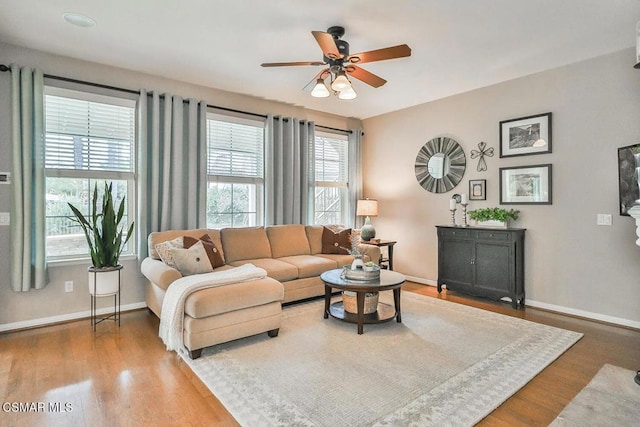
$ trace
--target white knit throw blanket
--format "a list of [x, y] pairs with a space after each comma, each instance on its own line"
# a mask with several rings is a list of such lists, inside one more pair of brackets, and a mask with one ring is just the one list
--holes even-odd
[[258, 279], [266, 277], [266, 271], [251, 264], [245, 264], [232, 269], [183, 277], [172, 283], [168, 288], [163, 301], [159, 331], [159, 335], [169, 350], [179, 351], [183, 349], [183, 328], [184, 306], [186, 299], [191, 293], [203, 289]]

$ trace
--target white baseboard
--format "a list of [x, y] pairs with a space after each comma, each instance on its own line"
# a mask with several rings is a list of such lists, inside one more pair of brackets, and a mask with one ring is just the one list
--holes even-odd
[[638, 321], [615, 317], [607, 315], [561, 306], [525, 299], [525, 305], [565, 314], [604, 322], [638, 329], [640, 329], [640, 322]]
[[[584, 318], [633, 328], [640, 329], [640, 322], [632, 320], [605, 315], [577, 309], [540, 302], [526, 299], [525, 304], [527, 306], [544, 309], [555, 312]], [[411, 276], [406, 276], [407, 280], [418, 283], [433, 286], [437, 286], [437, 281]]]
[[[89, 309], [88, 311], [78, 312], [61, 315], [23, 321], [4, 324], [0, 325], [0, 333], [15, 330], [44, 326], [52, 324], [87, 318], [88, 318], [92, 315]], [[145, 302], [139, 302], [120, 306], [122, 312], [148, 307]], [[97, 314], [101, 316], [113, 313], [113, 308], [106, 307], [108, 308], [97, 309]]]
[[437, 281], [411, 276], [409, 276], [405, 275], [406, 279], [409, 281], [415, 282], [421, 284], [433, 286], [437, 286]]

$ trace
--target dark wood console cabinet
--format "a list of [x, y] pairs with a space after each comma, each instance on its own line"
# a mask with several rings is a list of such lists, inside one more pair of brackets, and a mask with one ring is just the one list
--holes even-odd
[[452, 290], [477, 296], [499, 299], [506, 297], [511, 298], [513, 308], [517, 308], [519, 303], [523, 306], [525, 301], [524, 278], [524, 245], [525, 229], [437, 226], [438, 240], [438, 280], [437, 287], [440, 294], [443, 285]]

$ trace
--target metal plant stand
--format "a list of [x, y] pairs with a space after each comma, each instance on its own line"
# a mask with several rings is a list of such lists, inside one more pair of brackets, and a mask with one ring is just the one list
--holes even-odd
[[[124, 266], [120, 265], [112, 268], [118, 271], [118, 291], [113, 295], [114, 299], [114, 310], [112, 314], [102, 317], [97, 317], [97, 298], [101, 297], [101, 295], [96, 295], [97, 281], [98, 270], [91, 267], [88, 271], [94, 275], [93, 286], [93, 292], [91, 296], [91, 321], [94, 332], [96, 330], [96, 325], [106, 320], [112, 320], [117, 323], [118, 327], [120, 326], [121, 308], [121, 271]], [[110, 294], [105, 296], [111, 296]]]

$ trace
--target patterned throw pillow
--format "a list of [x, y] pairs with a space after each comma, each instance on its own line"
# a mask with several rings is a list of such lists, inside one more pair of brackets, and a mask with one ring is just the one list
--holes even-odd
[[202, 241], [199, 241], [188, 249], [175, 248], [168, 250], [171, 252], [177, 268], [183, 276], [212, 272], [213, 270], [206, 252]]
[[335, 232], [328, 227], [324, 227], [322, 237], [322, 254], [349, 254], [349, 252], [343, 248], [351, 249], [351, 235], [352, 231], [350, 228]]
[[224, 265], [224, 260], [223, 262], [222, 256], [219, 250], [213, 242], [208, 234], [205, 234], [199, 238], [201, 239], [192, 238], [194, 237], [184, 236], [183, 241], [183, 248], [190, 248], [199, 241], [202, 242], [212, 267], [212, 268], [216, 268]]
[[183, 237], [179, 237], [170, 241], [166, 241], [155, 245], [155, 248], [159, 256], [164, 263], [173, 268], [176, 268], [176, 265], [173, 256], [170, 251], [171, 249], [178, 248], [183, 248]]

